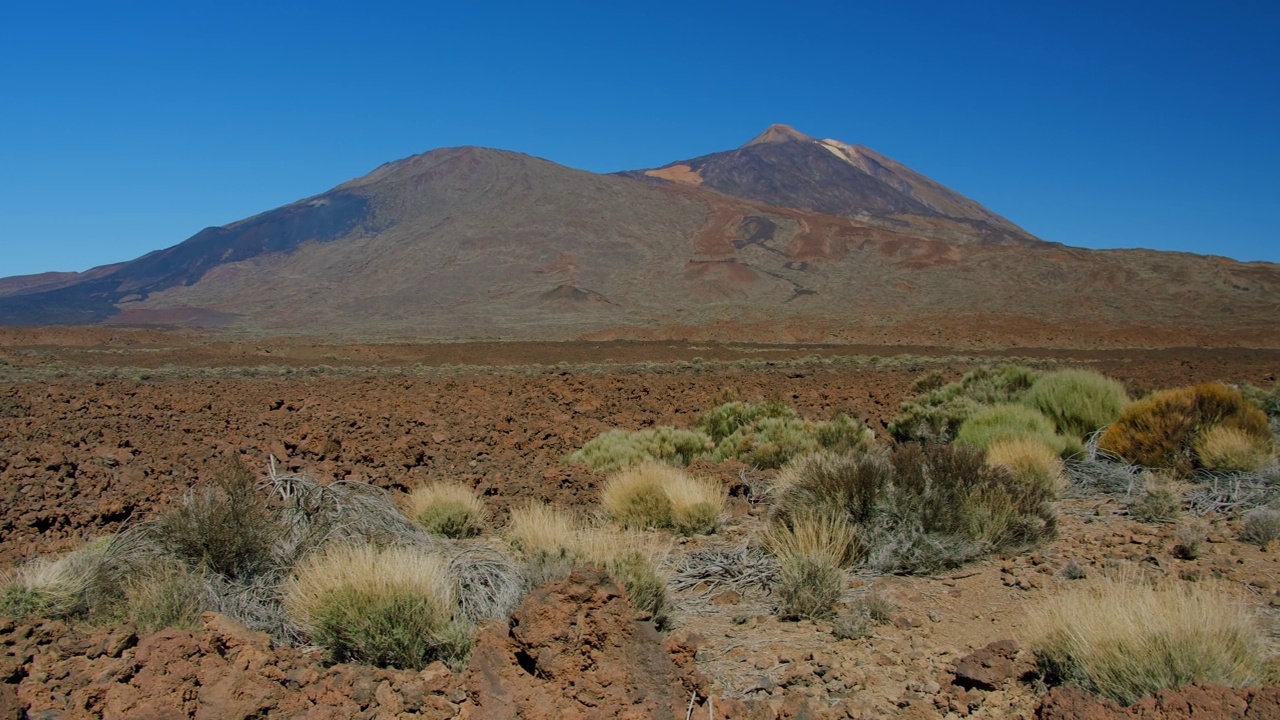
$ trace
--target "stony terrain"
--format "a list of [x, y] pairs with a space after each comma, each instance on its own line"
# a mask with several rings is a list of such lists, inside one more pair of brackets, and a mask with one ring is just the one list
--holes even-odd
[[[1276, 689], [1194, 688], [1124, 709], [1037, 684], [1021, 630], [1026, 609], [1039, 599], [1124, 565], [1161, 575], [1224, 579], [1270, 624], [1280, 603], [1280, 553], [1239, 542], [1236, 521], [1209, 515], [1199, 556], [1188, 561], [1173, 554], [1179, 524], [1149, 525], [1127, 517], [1122, 497], [1077, 494], [1061, 501], [1059, 539], [1031, 554], [989, 558], [935, 577], [855, 576], [845, 592], [850, 599], [875, 591], [893, 602], [892, 618], [863, 639], [838, 639], [829, 623], [778, 621], [767, 594], [703, 584], [675, 592], [674, 630], [662, 635], [631, 611], [619, 589], [602, 575], [583, 572], [530, 594], [509, 623], [483, 630], [468, 668], [457, 674], [438, 664], [416, 673], [323, 663], [317, 650], [277, 645], [221, 616], [206, 615], [203, 630], [140, 634], [128, 626], [104, 627], [29, 620], [0, 620], [0, 718], [161, 717], [275, 718], [400, 717], [686, 717], [744, 718], [949, 717], [1186, 717], [1187, 708], [1200, 708], [1198, 717], [1275, 717]], [[482, 490], [500, 522], [511, 504], [534, 497], [587, 510], [594, 506], [602, 476], [585, 468], [561, 466], [559, 459], [606, 429], [689, 424], [727, 388], [746, 398], [781, 398], [812, 419], [843, 411], [882, 431], [918, 375], [937, 368], [951, 377], [991, 359], [935, 350], [908, 355], [834, 348], [723, 346], [670, 343], [352, 346], [215, 340], [161, 332], [91, 331], [10, 331], [0, 347], [0, 488], [6, 508], [0, 528], [0, 565], [10, 567], [152, 516], [204, 478], [211, 459], [236, 454], [263, 468], [269, 455], [322, 479], [358, 479], [399, 493], [430, 479], [455, 478]], [[1135, 392], [1201, 381], [1275, 383], [1280, 355], [1272, 350], [1032, 352], [1031, 364], [1092, 367], [1122, 380]], [[723, 481], [732, 493], [728, 523], [720, 534], [673, 543], [670, 564], [701, 548], [742, 545], [760, 531], [763, 510], [750, 488], [768, 475], [734, 463], [700, 463], [694, 470]], [[1087, 577], [1072, 581], [1062, 570], [1074, 561]]]

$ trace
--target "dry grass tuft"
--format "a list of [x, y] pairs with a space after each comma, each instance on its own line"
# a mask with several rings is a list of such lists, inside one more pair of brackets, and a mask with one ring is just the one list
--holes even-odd
[[155, 564], [128, 578], [124, 583], [125, 600], [125, 614], [143, 632], [151, 632], [166, 628], [193, 630], [199, 629], [201, 615], [208, 604], [201, 576], [180, 563], [166, 562]]
[[1029, 630], [1040, 662], [1051, 680], [1076, 684], [1125, 704], [1164, 688], [1174, 688], [1195, 682], [1242, 686], [1255, 684], [1264, 679], [1267, 655], [1255, 619], [1248, 610], [1219, 589], [1205, 584], [1167, 583], [1155, 586], [1128, 579], [1102, 579], [1095, 587], [1067, 592], [1045, 603], [1031, 614]]
[[409, 515], [430, 532], [450, 538], [457, 539], [475, 537], [483, 533], [488, 515], [484, 502], [469, 489], [461, 485], [453, 483], [434, 483], [416, 489], [408, 496]]
[[1199, 460], [1200, 466], [1208, 470], [1235, 472], [1253, 472], [1261, 469], [1273, 459], [1270, 443], [1267, 439], [1247, 433], [1239, 428], [1219, 425], [1212, 427], [1201, 433], [1194, 443], [1194, 451]]
[[334, 660], [360, 662], [406, 669], [420, 669], [436, 659], [457, 664], [469, 648], [459, 647], [459, 631], [454, 625], [456, 590], [445, 558], [418, 548], [397, 547], [379, 548], [363, 545], [335, 545], [300, 562], [285, 589], [285, 605], [291, 616], [311, 633], [313, 641], [326, 648]]
[[1038, 439], [1023, 437], [996, 441], [988, 449], [986, 458], [988, 465], [1007, 468], [1018, 481], [1046, 489], [1047, 492], [1057, 495], [1066, 489], [1068, 482], [1065, 466], [1058, 453], [1051, 447]]
[[807, 618], [821, 618], [831, 616], [841, 596], [844, 584], [843, 568], [855, 557], [858, 540], [855, 529], [843, 516], [830, 513], [794, 514], [787, 523], [776, 522], [770, 525], [763, 538], [765, 546], [778, 559], [779, 567], [777, 582], [774, 589], [779, 601], [778, 613], [784, 617]]
[[579, 519], [571, 512], [540, 502], [533, 502], [512, 510], [506, 532], [508, 541], [514, 549], [527, 556], [541, 554], [559, 555], [569, 551], [576, 546], [576, 538], [580, 525]]
[[712, 533], [717, 529], [726, 499], [725, 489], [715, 481], [694, 477], [680, 469], [660, 463], [649, 461], [630, 467], [612, 476], [602, 489], [601, 502], [606, 514], [624, 527], [632, 529], [673, 529], [684, 534]]

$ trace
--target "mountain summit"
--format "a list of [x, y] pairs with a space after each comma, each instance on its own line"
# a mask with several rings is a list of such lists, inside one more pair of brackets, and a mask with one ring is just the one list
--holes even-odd
[[248, 335], [305, 334], [353, 340], [424, 339], [661, 339], [978, 346], [1276, 345], [1280, 340], [1280, 266], [1175, 253], [1083, 250], [1040, 241], [979, 204], [865, 147], [813, 138], [785, 126], [774, 126], [743, 147], [618, 176], [588, 173], [515, 152], [472, 147], [443, 148], [383, 165], [326, 192], [222, 227], [208, 228], [172, 247], [89, 272], [0, 279], [0, 324], [108, 324], [215, 327]]
[[831, 215], [860, 218], [939, 218], [966, 225], [953, 234], [951, 240], [1006, 244], [1034, 244], [1037, 240], [1023, 229], [972, 200], [868, 148], [830, 139], [818, 140], [786, 125], [776, 124], [737, 149], [670, 163], [657, 169], [626, 172], [626, 176], [697, 185], [740, 198]]

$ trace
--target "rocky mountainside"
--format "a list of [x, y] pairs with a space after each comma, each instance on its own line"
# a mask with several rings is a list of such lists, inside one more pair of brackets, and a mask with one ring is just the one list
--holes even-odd
[[648, 171], [609, 176], [574, 170], [522, 154], [471, 147], [441, 149], [390, 163], [327, 192], [223, 227], [206, 229], [181, 244], [120, 264], [83, 273], [0, 280], [0, 325], [111, 324], [213, 327], [257, 334], [301, 334], [359, 339], [695, 339], [975, 346], [1106, 346], [1215, 344], [1273, 346], [1280, 341], [1280, 265], [1150, 251], [1090, 251], [1043, 242], [977, 204], [868, 149], [810, 138], [777, 125], [742, 148]]

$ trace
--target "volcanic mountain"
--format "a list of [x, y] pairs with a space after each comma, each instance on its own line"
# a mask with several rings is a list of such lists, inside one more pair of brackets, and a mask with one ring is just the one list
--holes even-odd
[[944, 345], [1114, 346], [1199, 344], [1276, 346], [1280, 341], [1280, 266], [1179, 253], [1084, 250], [1043, 242], [988, 209], [869, 149], [813, 138], [776, 125], [742, 148], [648, 170], [600, 176], [513, 152], [469, 147], [441, 149], [389, 163], [327, 192], [226, 226], [206, 229], [176, 246], [90, 272], [0, 279], [0, 324], [141, 324], [215, 327], [239, 333], [316, 335], [347, 339], [686, 339]]

